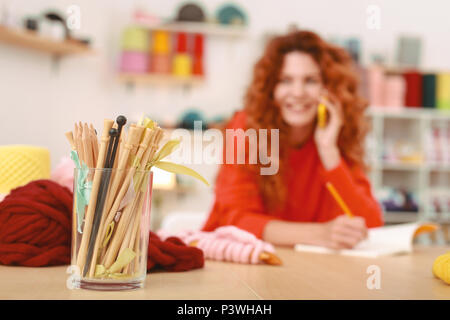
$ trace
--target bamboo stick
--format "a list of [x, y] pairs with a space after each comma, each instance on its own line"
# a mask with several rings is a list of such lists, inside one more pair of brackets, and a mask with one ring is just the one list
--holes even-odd
[[73, 138], [73, 134], [72, 131], [70, 131], [65, 133], [66, 137], [69, 142], [71, 146], [71, 149], [76, 151], [76, 146]]
[[[102, 216], [99, 229], [95, 243], [93, 257], [97, 257], [100, 246], [104, 238], [105, 233], [108, 225], [111, 221], [107, 220], [110, 215], [107, 215], [109, 209], [105, 207]], [[140, 129], [139, 128], [135, 128], [134, 134], [130, 134], [130, 141], [132, 145], [138, 141], [142, 132], [144, 128]], [[117, 201], [122, 199], [125, 193], [121, 194], [120, 191], [118, 196], [114, 198], [114, 190], [112, 186], [109, 195], [108, 199], [116, 200], [114, 202], [115, 205]], [[90, 267], [90, 271], [89, 273], [92, 278], [95, 273], [95, 267], [97, 263], [97, 259], [92, 259]], [[146, 134], [147, 141], [150, 137]], [[117, 173], [116, 177], [121, 174]], [[147, 144], [143, 145], [143, 146], [147, 147]], [[113, 213], [115, 211], [110, 211]], [[120, 201], [119, 204], [120, 206]]]
[[[113, 261], [117, 255], [117, 251], [122, 242], [125, 235], [125, 230], [130, 220], [130, 216], [135, 212], [124, 211], [120, 219], [117, 231], [116, 233], [110, 242], [110, 246], [107, 250], [105, 258], [105, 266], [108, 267], [113, 263]], [[134, 162], [140, 163], [140, 166], [144, 168], [147, 163], [148, 159], [143, 158], [144, 153], [147, 149], [151, 138], [153, 135], [153, 130], [147, 128], [145, 134], [143, 142], [139, 146], [139, 148]], [[125, 182], [120, 191], [119, 195], [122, 193], [125, 194], [126, 189], [131, 181], [131, 179], [134, 175], [138, 166], [134, 164], [128, 172]], [[117, 202], [123, 198], [123, 195], [116, 198], [115, 202]], [[138, 184], [137, 194], [141, 193]], [[122, 226], [122, 229], [118, 228]], [[135, 202], [137, 197], [135, 197]]]
[[81, 127], [80, 129], [76, 123], [75, 122], [74, 137], [75, 143], [78, 156], [81, 165], [84, 161], [85, 164], [84, 152], [84, 149], [82, 144], [81, 135]]
[[[88, 207], [85, 217], [85, 221], [82, 238], [79, 251], [77, 257], [77, 265], [79, 268], [79, 270], [83, 270], [86, 259], [86, 256], [88, 248], [88, 244], [91, 231], [94, 213], [96, 205], [98, 191], [101, 179], [102, 174], [101, 170], [95, 170], [94, 178]], [[106, 155], [106, 149], [108, 144], [109, 138], [109, 131], [113, 125], [114, 121], [109, 119], [105, 119], [104, 124], [101, 141], [99, 156], [96, 166], [97, 169], [102, 169], [105, 161]]]
[[[126, 234], [119, 251], [118, 256], [127, 248], [133, 249], [135, 243], [135, 239], [139, 237], [141, 218], [142, 220], [142, 209], [145, 197], [143, 197], [137, 211], [130, 213], [134, 215], [134, 219], [132, 219], [131, 225], [132, 227], [127, 229]], [[146, 150], [148, 154], [144, 157], [142, 164], [139, 169], [141, 171], [145, 170], [146, 165], [150, 159], [152, 159], [158, 148], [160, 140], [162, 139], [162, 130], [159, 128], [157, 128], [152, 140], [150, 147]], [[142, 184], [145, 180], [145, 176], [141, 176], [138, 182], [138, 190], [142, 190]], [[130, 266], [129, 264], [124, 270], [125, 273], [128, 273]], [[143, 188], [145, 189], [144, 194], [147, 192], [147, 188]]]
[[[124, 268], [124, 273], [127, 274], [132, 267], [135, 272], [139, 272], [140, 266], [140, 261], [143, 259], [140, 256], [139, 248], [140, 240], [140, 228], [141, 224], [142, 214], [143, 205], [145, 201], [145, 195], [147, 191], [146, 187], [143, 193], [143, 197], [139, 206], [138, 207], [139, 209], [134, 212], [134, 219], [132, 223], [132, 228], [128, 228], [123, 242], [118, 254], [119, 255], [127, 248], [134, 249], [136, 253], [136, 257], [133, 261], [134, 265], [133, 267], [131, 263]], [[145, 170], [146, 165], [154, 156], [158, 148], [163, 136], [163, 132], [161, 128], [158, 127], [154, 129], [155, 133], [152, 138], [149, 148], [148, 148], [144, 157], [144, 160], [139, 168], [140, 172], [141, 170]], [[137, 189], [142, 190], [142, 183], [146, 178], [141, 176], [141, 180], [138, 182], [139, 188]]]
[[93, 168], [95, 164], [94, 163], [92, 151], [92, 147], [91, 142], [89, 129], [87, 124], [85, 123], [83, 127], [82, 134], [82, 140], [84, 153], [86, 161], [88, 168]]
[[134, 146], [138, 144], [144, 128], [142, 127], [139, 128], [135, 126], [131, 126], [126, 146], [125, 151], [119, 158], [119, 163], [117, 167], [116, 173], [112, 182], [111, 196], [108, 200], [106, 207], [108, 212], [111, 208], [116, 197], [116, 194], [118, 190], [119, 186], [126, 171], [128, 160], [130, 157], [130, 155], [135, 155], [132, 152]]
[[98, 159], [98, 151], [99, 153], [97, 134], [96, 136], [95, 130], [92, 124], [90, 124], [90, 130], [89, 128], [90, 133], [93, 150], [94, 164], [96, 164]]
[[[131, 242], [132, 234], [132, 229], [133, 231], [135, 227], [136, 217], [140, 215], [135, 213], [139, 211], [137, 210], [133, 210], [132, 212], [131, 210], [129, 224], [125, 229], [125, 236], [122, 242], [121, 243], [120, 248], [118, 252], [118, 256], [127, 248], [129, 248]], [[144, 196], [140, 197], [140, 198], [139, 202], [134, 209], [139, 208], [139, 205], [141, 201], [143, 201]]]
[[[140, 224], [137, 231], [137, 236], [136, 236], [134, 245], [133, 249], [136, 254], [136, 257], [134, 261], [134, 272], [137, 273], [140, 271], [140, 264], [143, 258], [142, 255], [140, 245], [140, 226], [141, 228]], [[144, 253], [147, 254], [147, 252]]]
[[[140, 165], [139, 167], [139, 171], [144, 171], [145, 167], [149, 160], [152, 148], [152, 147], [155, 143], [155, 141], [158, 141], [158, 131], [153, 129], [151, 137], [146, 150], [143, 156], [142, 155], [142, 160]], [[106, 235], [106, 229], [107, 227], [112, 221], [116, 215], [115, 211], [111, 211], [104, 226], [103, 232], [102, 239], [104, 239]], [[101, 260], [104, 261], [104, 259], [106, 252], [106, 248], [103, 248], [103, 250], [101, 256]], [[150, 130], [152, 129], [148, 129], [146, 130]], [[130, 185], [129, 188], [131, 187]]]
[[[142, 192], [142, 196], [133, 219], [130, 224], [131, 228], [128, 228], [128, 231], [126, 236], [119, 251], [119, 256], [126, 248], [130, 248], [133, 249], [135, 243], [136, 235], [136, 234], [141, 222], [141, 220], [143, 205], [145, 201], [145, 196], [146, 192]], [[124, 273], [128, 273], [130, 269], [130, 264], [125, 267], [124, 272]], [[136, 260], [135, 258], [134, 261]]]
[[111, 266], [115, 260], [117, 256], [119, 247], [121, 244], [130, 221], [129, 221], [132, 216], [131, 212], [135, 211], [141, 196], [141, 193], [138, 193], [132, 202], [127, 205], [124, 210], [118, 222], [113, 235], [110, 240], [110, 244], [106, 250], [105, 256], [103, 258], [102, 263], [107, 269]]
[[136, 129], [136, 127], [131, 127], [130, 130], [127, 141], [123, 148], [124, 149], [119, 158], [120, 163], [117, 170], [114, 176], [114, 180], [111, 185], [111, 190], [109, 194], [108, 200], [105, 206], [105, 209], [108, 214], [103, 221], [102, 225], [102, 229], [104, 229], [100, 233], [103, 239], [106, 228], [112, 221], [116, 213], [119, 208], [120, 202], [115, 203], [115, 200], [118, 200], [119, 196], [116, 197], [117, 190], [121, 184], [122, 177], [126, 171], [127, 164], [130, 153], [132, 147], [138, 140], [139, 130]]

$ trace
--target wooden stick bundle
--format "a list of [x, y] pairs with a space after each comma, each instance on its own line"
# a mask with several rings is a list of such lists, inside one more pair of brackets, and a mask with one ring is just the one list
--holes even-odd
[[[105, 257], [104, 262], [105, 267], [109, 268], [117, 257], [128, 228], [133, 214], [141, 214], [139, 209], [144, 199], [140, 199], [139, 197], [144, 197], [141, 186], [138, 182], [135, 192], [137, 192], [132, 204], [127, 206], [122, 214], [115, 233], [111, 241]], [[138, 151], [135, 162], [140, 164], [139, 168], [144, 168], [156, 151], [153, 144], [149, 144], [151, 136], [146, 134], [147, 139], [144, 143], [140, 145]], [[131, 179], [134, 175], [138, 166], [136, 165], [131, 168], [126, 176], [125, 181], [119, 193], [119, 195], [126, 192], [131, 181]], [[147, 149], [147, 155], [143, 157], [144, 153]], [[157, 129], [155, 133], [158, 133]], [[116, 200], [120, 198], [120, 195]]]
[[[88, 248], [88, 243], [92, 226], [93, 218], [94, 213], [102, 174], [102, 170], [95, 170], [91, 193], [88, 208], [86, 213], [85, 220], [80, 248], [77, 255], [77, 266], [82, 270], [84, 269], [84, 265], [86, 260], [86, 256]], [[103, 167], [106, 157], [106, 151], [109, 140], [109, 131], [112, 127], [114, 121], [109, 119], [105, 119], [103, 129], [99, 154], [98, 160], [96, 165], [96, 169], [100, 169]]]
[[[123, 130], [121, 135], [113, 140], [118, 152], [112, 156], [109, 151], [112, 147], [108, 133], [115, 125], [113, 120], [105, 119], [100, 146], [98, 142], [95, 129], [87, 124], [75, 124], [75, 133], [67, 132], [66, 136], [71, 146], [72, 150], [76, 150], [81, 163], [85, 163], [90, 168], [103, 169], [107, 160], [112, 166], [113, 170], [104, 184], [102, 180], [103, 170], [96, 170], [92, 178], [92, 189], [85, 216], [83, 232], [78, 252], [76, 256], [76, 262], [80, 270], [84, 270], [83, 275], [94, 279], [97, 264], [102, 264], [108, 269], [120, 255], [127, 247], [137, 253], [135, 259], [121, 270], [131, 274], [141, 269], [139, 265], [141, 252], [139, 248], [140, 242], [140, 228], [143, 205], [146, 200], [144, 183], [148, 183], [147, 174], [143, 172], [147, 169], [147, 165], [154, 157], [162, 139], [163, 131], [157, 126], [152, 129], [132, 124], [127, 135]], [[113, 220], [117, 220], [113, 229], [112, 234], [105, 248], [102, 248], [108, 228]], [[129, 188], [136, 188], [133, 199], [122, 209], [120, 207], [124, 201], [125, 196], [130, 197]], [[97, 211], [102, 213], [94, 221], [94, 215]], [[123, 211], [117, 219], [119, 209]], [[89, 261], [85, 260], [89, 253]], [[98, 200], [101, 193], [102, 201]], [[109, 159], [114, 157], [117, 161]], [[100, 208], [96, 208], [100, 204]]]

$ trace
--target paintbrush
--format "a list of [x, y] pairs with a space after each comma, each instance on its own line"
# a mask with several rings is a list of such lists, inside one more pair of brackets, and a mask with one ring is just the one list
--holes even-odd
[[90, 266], [92, 258], [93, 248], [97, 235], [101, 217], [101, 212], [103, 209], [105, 200], [108, 189], [109, 181], [111, 173], [110, 167], [111, 163], [111, 155], [114, 143], [114, 139], [118, 133], [118, 129], [112, 128], [109, 132], [110, 137], [104, 169], [105, 169], [101, 181], [98, 194], [94, 216], [92, 228], [90, 235], [88, 246], [88, 253], [86, 258], [86, 262], [83, 271], [83, 276], [86, 276]]
[[94, 218], [93, 226], [89, 241], [88, 252], [86, 263], [84, 267], [83, 274], [85, 276], [89, 270], [91, 263], [94, 264], [91, 271], [92, 277], [95, 270], [96, 259], [92, 260], [93, 254], [97, 250], [94, 250], [95, 245], [98, 235], [100, 224], [102, 220], [105, 203], [107, 196], [110, 182], [112, 170], [116, 156], [116, 153], [121, 132], [123, 127], [126, 123], [127, 119], [122, 115], [117, 117], [116, 121], [118, 128], [112, 128], [109, 133], [110, 135], [110, 139], [106, 159], [104, 169], [110, 169], [105, 171], [101, 181]]

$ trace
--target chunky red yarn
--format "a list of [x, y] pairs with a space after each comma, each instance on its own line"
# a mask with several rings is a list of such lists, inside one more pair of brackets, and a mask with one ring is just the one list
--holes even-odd
[[[73, 195], [70, 190], [50, 180], [38, 180], [30, 183], [25, 186], [14, 189], [0, 204], [0, 264], [34, 267], [57, 265], [65, 265], [70, 264], [71, 228]], [[183, 271], [203, 267], [204, 261], [203, 253], [200, 249], [187, 246], [179, 239], [174, 237], [161, 241], [156, 234], [150, 231], [150, 241], [148, 251], [147, 271], [160, 268], [170, 271]]]
[[72, 197], [70, 190], [50, 180], [36, 180], [25, 186], [14, 189], [0, 204], [0, 263], [7, 265], [19, 265], [33, 267], [66, 264], [70, 262], [71, 223]]
[[169, 271], [185, 271], [197, 268], [202, 268], [204, 264], [204, 258], [203, 251], [195, 247], [188, 246], [180, 239], [176, 237], [170, 237], [163, 241], [154, 233], [150, 231], [147, 265], [147, 270], [154, 269], [163, 269]]

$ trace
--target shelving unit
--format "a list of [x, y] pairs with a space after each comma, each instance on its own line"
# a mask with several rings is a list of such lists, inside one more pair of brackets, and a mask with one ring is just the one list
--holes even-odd
[[[193, 34], [198, 33], [207, 36], [223, 37], [233, 39], [246, 36], [247, 34], [247, 26], [231, 25], [222, 25], [217, 23], [199, 22], [168, 22], [154, 25], [134, 23], [131, 25], [137, 27], [144, 28], [151, 31], [183, 32]], [[119, 80], [131, 86], [140, 85], [162, 85], [179, 86], [181, 85], [187, 87], [195, 86], [204, 83], [205, 77], [194, 76], [186, 77], [179, 77], [168, 74], [144, 73], [139, 74], [137, 73], [121, 73], [119, 76]]]
[[179, 77], [171, 75], [160, 74], [148, 73], [140, 73], [142, 74], [134, 73], [120, 73], [119, 76], [119, 80], [125, 83], [135, 85], [145, 85], [150, 84], [154, 85], [158, 84], [169, 85], [198, 85], [204, 82], [204, 77], [193, 76], [187, 77]]
[[[431, 129], [433, 123], [437, 121], [450, 127], [450, 111], [435, 109], [413, 108], [404, 108], [392, 109], [384, 107], [370, 107], [367, 115], [372, 122], [372, 130], [368, 139], [368, 161], [371, 167], [370, 177], [375, 195], [379, 192], [383, 186], [388, 185], [386, 181], [391, 180], [415, 190], [418, 196], [419, 206], [419, 212], [385, 212], [385, 223], [401, 223], [426, 220], [441, 222], [449, 222], [450, 213], [435, 213], [430, 198], [430, 192], [437, 188], [433, 184], [433, 178], [444, 182], [438, 188], [450, 191], [450, 164], [431, 164], [427, 162], [426, 147], [427, 142], [426, 135]], [[385, 137], [401, 137], [406, 141], [415, 141], [423, 157], [422, 161], [412, 163], [385, 161], [383, 157], [383, 148], [387, 145]]]
[[216, 23], [200, 22], [170, 22], [151, 26], [145, 25], [140, 25], [151, 30], [157, 30], [173, 32], [201, 33], [207, 35], [219, 36], [236, 37], [247, 36], [247, 28], [244, 26], [233, 25], [227, 26]]
[[84, 54], [88, 54], [94, 52], [88, 46], [75, 41], [66, 40], [64, 41], [57, 41], [43, 37], [32, 31], [23, 31], [10, 29], [0, 25], [0, 42], [6, 43], [11, 45], [42, 52], [50, 54], [58, 57], [67, 55]]

